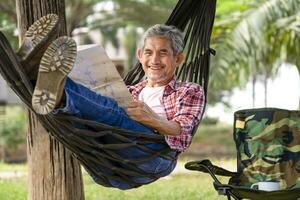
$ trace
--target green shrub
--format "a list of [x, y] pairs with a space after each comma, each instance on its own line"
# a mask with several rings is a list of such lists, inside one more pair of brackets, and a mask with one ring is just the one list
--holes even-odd
[[201, 123], [203, 124], [210, 125], [216, 125], [219, 121], [220, 120], [216, 117], [210, 117], [206, 116], [202, 119]]
[[22, 107], [18, 107], [14, 106], [16, 107], [7, 107], [5, 111], [4, 121], [1, 123], [2, 127], [0, 130], [0, 145], [7, 149], [11, 150], [16, 148], [19, 144], [24, 143], [25, 141], [24, 131], [26, 127], [26, 115], [24, 110]]

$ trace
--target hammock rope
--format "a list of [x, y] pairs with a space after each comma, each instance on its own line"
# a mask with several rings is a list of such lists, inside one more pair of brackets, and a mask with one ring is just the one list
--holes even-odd
[[[112, 186], [108, 180], [111, 179], [128, 183], [132, 187], [138, 187], [144, 184], [133, 181], [130, 177], [148, 177], [153, 179], [153, 181], [159, 178], [155, 173], [147, 173], [136, 166], [159, 156], [163, 158], [171, 160], [177, 158], [170, 156], [171, 149], [167, 145], [162, 134], [150, 135], [143, 133], [130, 131], [91, 121], [81, 119], [65, 114], [47, 115], [36, 115], [38, 119], [48, 132], [52, 136], [70, 150], [92, 177], [97, 177], [97, 183], [108, 187]], [[210, 38], [215, 14], [216, 0], [179, 0], [174, 10], [165, 24], [177, 26], [181, 30], [186, 30], [186, 35], [185, 39], [187, 46], [186, 50], [187, 56], [185, 61], [180, 71], [176, 72], [180, 80], [198, 83], [203, 86], [206, 95], [208, 81], [209, 65], [209, 59], [212, 52], [209, 46]], [[30, 110], [34, 111], [31, 106], [31, 102], [33, 87], [17, 57], [4, 35], [0, 31], [0, 73], [9, 85]], [[140, 63], [138, 63], [128, 74], [123, 81], [127, 84], [134, 84], [138, 82], [143, 78], [144, 74]], [[124, 160], [116, 151], [120, 152], [131, 147], [135, 147], [149, 154], [141, 158]], [[108, 136], [113, 136], [117, 142], [113, 144], [99, 144], [99, 141]], [[163, 144], [167, 147], [159, 151], [154, 150], [148, 146], [158, 143]]]

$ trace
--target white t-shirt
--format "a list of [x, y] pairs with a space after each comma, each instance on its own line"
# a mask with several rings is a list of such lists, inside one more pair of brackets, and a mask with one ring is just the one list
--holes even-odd
[[151, 87], [147, 86], [143, 88], [139, 95], [138, 99], [141, 101], [142, 101], [148, 105], [155, 113], [164, 118], [167, 119], [166, 111], [165, 110], [162, 99], [165, 86], [155, 87]]

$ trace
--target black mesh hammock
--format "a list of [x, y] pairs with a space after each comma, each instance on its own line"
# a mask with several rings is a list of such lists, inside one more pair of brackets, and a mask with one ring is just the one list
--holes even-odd
[[[97, 179], [97, 183], [108, 187], [112, 186], [108, 180], [111, 179], [124, 182], [134, 187], [138, 187], [142, 185], [131, 180], [129, 177], [148, 177], [154, 180], [158, 179], [155, 174], [146, 173], [137, 167], [137, 165], [154, 158], [158, 156], [168, 159], [174, 159], [167, 154], [172, 150], [168, 147], [158, 152], [148, 148], [146, 144], [157, 143], [165, 144], [164, 135], [150, 135], [143, 133], [126, 130], [91, 121], [80, 119], [73, 116], [62, 114], [49, 114], [45, 116], [41, 115], [37, 115], [38, 119], [51, 135], [69, 149], [80, 162], [91, 176]], [[174, 25], [185, 32], [185, 47], [186, 59], [182, 67], [176, 72], [177, 76], [180, 80], [198, 83], [204, 88], [206, 95], [208, 80], [210, 54], [215, 52], [210, 47], [210, 38], [215, 14], [216, 0], [179, 0], [175, 8], [166, 23], [168, 25]], [[32, 112], [31, 100], [33, 87], [25, 73], [15, 54], [4, 35], [0, 31], [0, 70], [1, 74], [8, 84]], [[149, 154], [147, 157], [136, 159], [126, 160], [116, 153], [116, 150], [120, 151], [134, 146]], [[140, 64], [138, 63], [128, 74], [124, 80], [127, 85], [135, 84], [141, 80], [144, 75]], [[99, 140], [107, 135], [113, 136], [118, 142], [114, 144], [99, 144]], [[81, 125], [89, 128], [88, 130], [77, 128]], [[110, 169], [112, 173], [108, 174], [104, 169]], [[132, 141], [131, 137], [135, 137], [134, 141]]]

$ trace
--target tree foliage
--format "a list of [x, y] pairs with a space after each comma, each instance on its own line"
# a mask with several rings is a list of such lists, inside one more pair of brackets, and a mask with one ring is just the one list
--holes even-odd
[[115, 12], [115, 16], [120, 18], [127, 23], [135, 26], [142, 27], [146, 28], [152, 25], [165, 22], [175, 6], [178, 0], [143, 0], [145, 1], [137, 0], [126, 0], [128, 1], [120, 0], [112, 0], [116, 5]]
[[25, 111], [20, 107], [8, 107], [7, 109], [7, 113], [4, 118], [3, 127], [0, 131], [0, 145], [7, 149], [14, 149], [18, 146], [17, 145], [25, 142], [25, 135], [23, 134], [26, 126], [26, 118]]
[[299, 19], [299, 14], [300, 0], [272, 0], [270, 1], [260, 1], [256, 7], [246, 10], [235, 25], [231, 28], [225, 28], [228, 32], [218, 38], [218, 55], [213, 65], [211, 77], [214, 81], [211, 81], [213, 87], [221, 89], [232, 88], [237, 85], [243, 86], [252, 76], [254, 81], [261, 76], [265, 83], [270, 78], [274, 77], [278, 70], [279, 64], [283, 62], [290, 62], [299, 66], [299, 59], [296, 58], [299, 53], [299, 21], [297, 15]]
[[[223, 95], [228, 93], [233, 88], [237, 86], [244, 86], [251, 76], [262, 80], [266, 80], [275, 76], [278, 69], [279, 64], [283, 62], [288, 62], [296, 65], [300, 72], [300, 58], [299, 60], [300, 47], [299, 30], [300, 32], [299, 12], [300, 0], [243, 0], [239, 1], [233, 0], [219, 0], [217, 3], [217, 9], [215, 23], [211, 43], [212, 47], [217, 51], [217, 56], [212, 58], [209, 91], [209, 103], [219, 102]], [[66, 0], [66, 4], [67, 22], [69, 34], [76, 28], [87, 26], [91, 29], [96, 29], [100, 30], [103, 36], [104, 42], [110, 42], [118, 49], [121, 42], [117, 37], [119, 28], [134, 27], [141, 27], [145, 29], [151, 25], [159, 23], [165, 22], [176, 4], [178, 0]], [[0, 16], [1, 21], [0, 28], [9, 38], [17, 46], [16, 36], [13, 37], [16, 23], [15, 4], [14, 0], [0, 1], [0, 7], [1, 11]], [[127, 48], [128, 56], [132, 62], [132, 48], [137, 42], [133, 40], [136, 36], [135, 31], [126, 31], [126, 37], [128, 41], [124, 42]], [[114, 6], [112, 10], [103, 10], [99, 11], [95, 10], [95, 5], [101, 3], [106, 3], [111, 1]], [[86, 19], [92, 16], [99, 16], [90, 21]]]
[[[114, 47], [118, 48], [122, 42], [127, 55], [127, 59], [125, 63], [126, 71], [128, 71], [134, 64], [135, 56], [135, 52], [137, 45], [137, 41], [139, 38], [139, 34], [137, 34], [137, 28], [140, 27], [145, 29], [152, 25], [165, 22], [172, 11], [173, 7], [175, 7], [177, 0], [129, 0], [126, 1], [122, 0], [113, 0], [105, 2], [113, 2], [113, 10], [100, 10], [94, 18], [89, 24], [90, 29], [97, 29], [101, 32], [103, 39], [104, 46], [107, 41], [110, 41]], [[120, 28], [124, 28], [124, 38], [121, 42], [117, 37], [117, 33]]]
[[231, 50], [228, 49], [228, 41], [230, 41], [232, 32], [237, 25], [245, 18], [249, 15], [250, 11], [256, 7], [256, 4], [254, 4], [254, 0], [244, 0], [240, 1], [228, 0], [224, 0], [220, 1], [217, 1], [217, 5], [216, 16], [211, 41], [211, 45], [213, 49], [215, 49], [217, 53], [215, 57], [213, 55], [211, 64], [209, 88], [208, 93], [209, 103], [214, 104], [222, 101], [222, 103], [229, 106], [228, 102], [223, 99], [224, 94], [227, 97], [230, 93], [231, 89], [241, 84], [238, 80], [239, 74], [231, 67], [224, 63], [225, 56], [230, 57]]
[[[86, 21], [87, 16], [88, 16], [94, 12], [93, 7], [96, 3], [101, 2], [101, 0], [66, 0], [66, 12], [68, 35], [71, 35], [74, 29], [79, 27], [86, 26], [87, 22]], [[4, 1], [0, 1], [0, 11], [1, 9], [0, 16], [0, 30], [4, 32], [9, 39], [12, 44], [12, 41], [14, 45], [17, 49], [17, 36], [15, 35], [17, 20], [15, 0], [8, 0]]]
[[94, 10], [93, 8], [97, 2], [98, 3], [103, 1], [105, 0], [65, 0], [66, 7], [66, 11], [67, 25], [68, 35], [71, 35], [75, 28], [76, 29], [77, 28], [86, 26], [87, 24], [86, 18], [94, 12]]
[[17, 21], [17, 17], [15, 9], [15, 0], [7, 0], [5, 1], [0, 1], [0, 11], [1, 9], [0, 16], [0, 29], [6, 36], [11, 42], [12, 46], [16, 47], [18, 46], [17, 37], [15, 33]]

